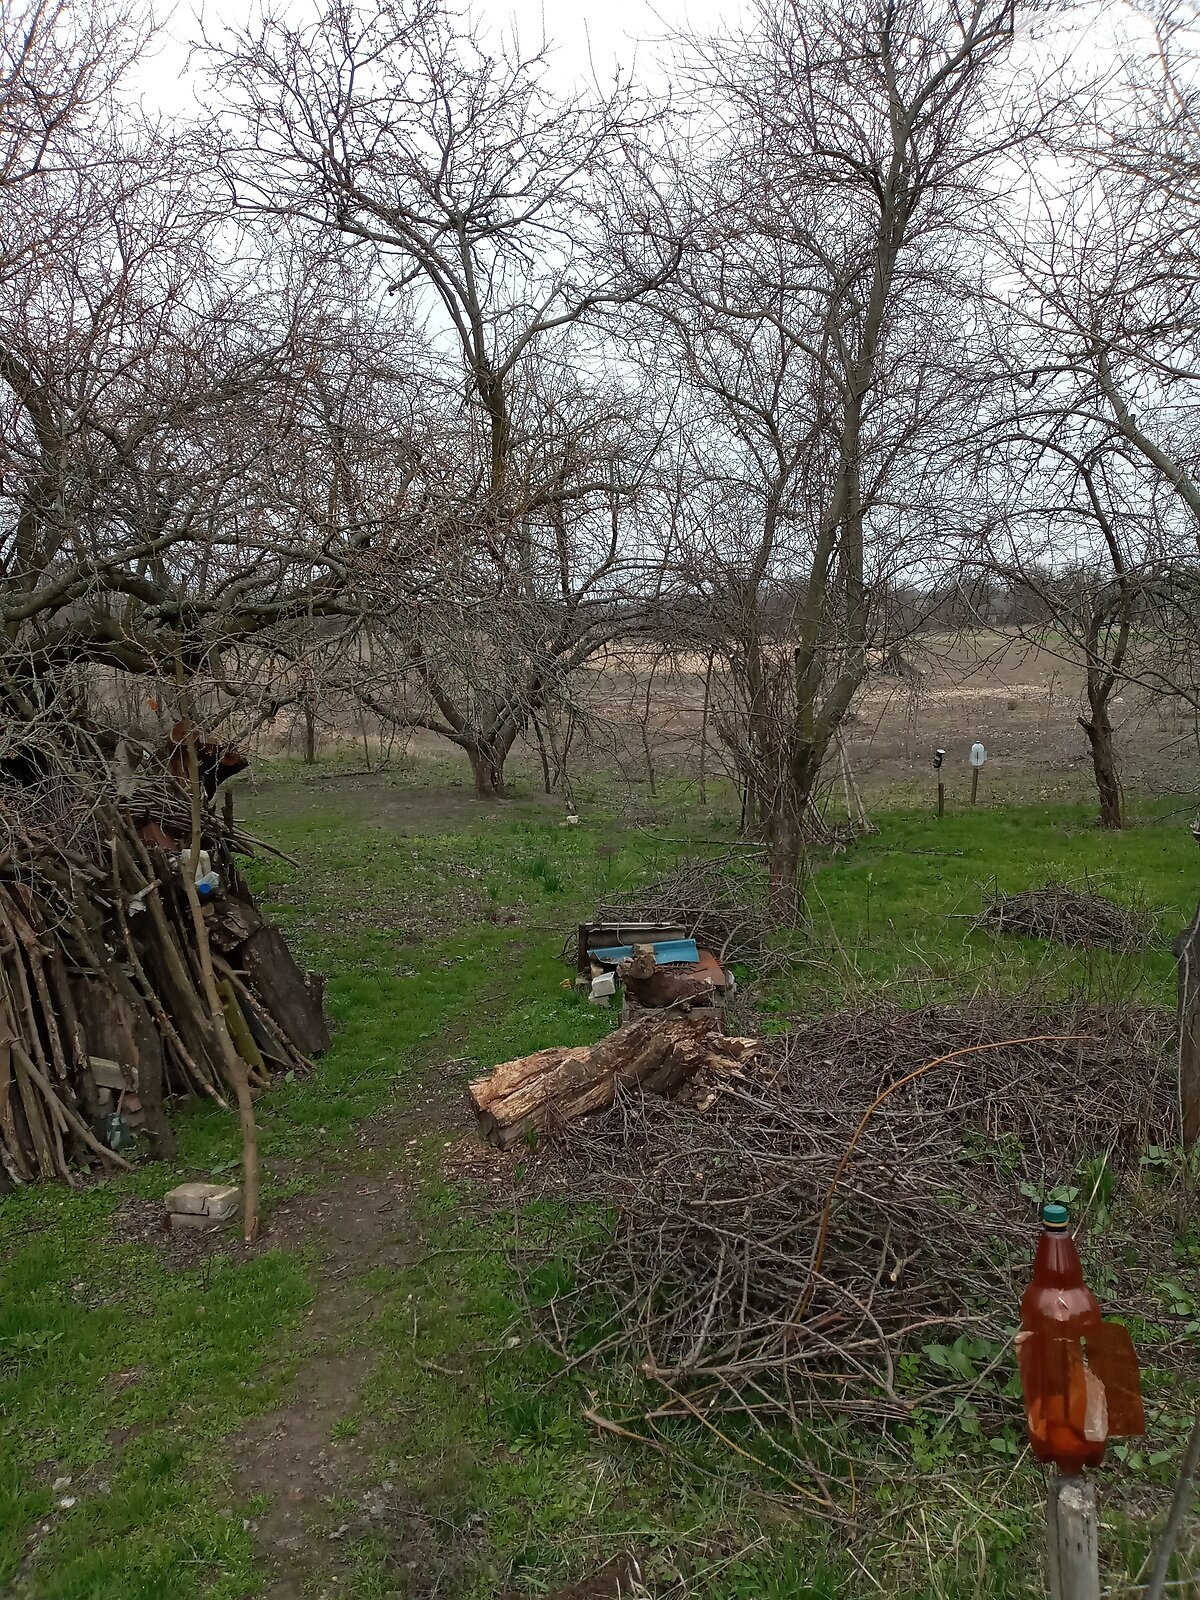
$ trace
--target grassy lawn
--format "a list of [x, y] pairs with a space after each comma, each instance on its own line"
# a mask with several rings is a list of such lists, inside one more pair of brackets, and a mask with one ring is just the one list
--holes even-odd
[[[533, 1593], [630, 1542], [712, 1600], [868, 1592], [841, 1534], [784, 1516], [749, 1475], [692, 1471], [632, 1446], [601, 1445], [582, 1416], [583, 1380], [554, 1384], [548, 1356], [531, 1338], [516, 1255], [585, 1239], [597, 1220], [566, 1205], [530, 1204], [451, 1181], [437, 1171], [446, 1131], [472, 1072], [519, 1052], [597, 1037], [612, 1020], [560, 987], [562, 939], [601, 894], [661, 875], [683, 856], [734, 839], [735, 815], [721, 800], [702, 810], [679, 791], [630, 802], [598, 786], [582, 798], [583, 826], [559, 828], [559, 812], [530, 794], [496, 808], [430, 803], [392, 779], [340, 780], [283, 773], [248, 802], [252, 825], [299, 864], [261, 856], [251, 870], [257, 892], [310, 963], [327, 971], [336, 1044], [312, 1074], [279, 1085], [258, 1104], [267, 1211], [287, 1195], [318, 1194], [357, 1169], [422, 1161], [410, 1203], [424, 1246], [411, 1266], [359, 1274], [371, 1309], [343, 1334], [377, 1359], [339, 1424], [405, 1484], [430, 1546], [445, 1555], [440, 1593], [482, 1600], [510, 1582]], [[123, 1203], [154, 1198], [185, 1176], [227, 1175], [237, 1163], [236, 1125], [219, 1110], [195, 1106], [179, 1117], [179, 1159], [78, 1191], [36, 1189], [0, 1201], [0, 1591], [35, 1600], [251, 1596], [265, 1579], [253, 1545], [254, 1506], [237, 1497], [225, 1448], [243, 1420], [279, 1406], [312, 1341], [305, 1322], [326, 1270], [317, 1246], [298, 1242], [174, 1265], [153, 1240], [122, 1238], [112, 1219]], [[1172, 1004], [1175, 967], [1165, 944], [1196, 908], [1200, 855], [1181, 819], [1148, 810], [1121, 836], [1097, 833], [1086, 806], [986, 807], [938, 820], [924, 809], [877, 810], [878, 834], [819, 864], [786, 979], [762, 1001], [777, 1021], [889, 988], [907, 1000], [1039, 986], [1046, 998]], [[1040, 1477], [1019, 1463], [982, 1478], [964, 1455], [967, 1504], [906, 1507], [919, 1539], [879, 1572], [884, 1593], [911, 1596], [1027, 1594]], [[1157, 915], [1164, 947], [1136, 957], [1070, 952], [974, 931], [982, 893], [1052, 880], [1085, 884]], [[406, 1592], [394, 1542], [382, 1532], [341, 1541], [338, 1592], [368, 1599]], [[362, 1148], [359, 1132], [382, 1113], [383, 1144]], [[430, 1108], [419, 1122], [387, 1130], [417, 1100]], [[1180, 1272], [1200, 1297], [1194, 1253]]]

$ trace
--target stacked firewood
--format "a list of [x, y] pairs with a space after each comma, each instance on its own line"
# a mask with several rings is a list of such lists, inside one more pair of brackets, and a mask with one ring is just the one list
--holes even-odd
[[201, 936], [189, 898], [192, 799], [183, 783], [164, 766], [146, 773], [134, 791], [122, 793], [102, 764], [89, 772], [75, 764], [22, 783], [10, 770], [0, 790], [0, 1187], [54, 1177], [77, 1183], [79, 1169], [124, 1167], [123, 1147], [140, 1138], [160, 1157], [174, 1146], [166, 1112], [173, 1096], [204, 1096], [232, 1106], [236, 1076], [213, 1014], [199, 940], [206, 938], [225, 1028], [252, 1088], [266, 1088], [274, 1073], [300, 1067], [329, 1044], [318, 985], [296, 968], [278, 931], [260, 915], [238, 869], [238, 855], [251, 851], [251, 841], [204, 803], [200, 842], [215, 880], [205, 883]]
[[503, 1150], [527, 1135], [549, 1131], [611, 1105], [620, 1092], [673, 1098], [699, 1078], [738, 1075], [741, 1064], [759, 1050], [756, 1039], [727, 1037], [709, 1012], [675, 1016], [658, 1012], [622, 1026], [592, 1046], [553, 1047], [502, 1064], [469, 1085], [469, 1099], [484, 1137]]

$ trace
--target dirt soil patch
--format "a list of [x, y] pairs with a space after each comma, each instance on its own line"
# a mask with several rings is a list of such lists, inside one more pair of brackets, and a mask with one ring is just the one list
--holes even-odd
[[[124, 1207], [117, 1227], [136, 1229], [182, 1266], [217, 1252], [236, 1258], [273, 1248], [306, 1249], [317, 1257], [311, 1273], [317, 1290], [302, 1332], [307, 1352], [279, 1407], [247, 1424], [227, 1444], [236, 1498], [265, 1504], [249, 1523], [259, 1557], [270, 1574], [263, 1600], [313, 1600], [314, 1596], [349, 1595], [354, 1545], [366, 1539], [385, 1546], [384, 1565], [393, 1576], [396, 1595], [434, 1593], [461, 1553], [461, 1545], [432, 1524], [387, 1457], [397, 1440], [381, 1438], [369, 1419], [356, 1414], [358, 1395], [374, 1364], [375, 1352], [356, 1343], [356, 1331], [367, 1326], [377, 1298], [362, 1282], [372, 1269], [403, 1269], [419, 1260], [425, 1243], [417, 1207], [426, 1157], [413, 1154], [433, 1133], [467, 1146], [467, 1107], [454, 1099], [437, 1064], [452, 1056], [468, 1019], [461, 1019], [440, 1035], [423, 1078], [405, 1081], [404, 1102], [359, 1126], [355, 1143], [324, 1161], [275, 1165], [276, 1180], [309, 1176], [320, 1182], [319, 1192], [299, 1194], [270, 1205], [260, 1241], [247, 1247], [233, 1234], [179, 1236], [160, 1230], [157, 1205]], [[353, 1416], [353, 1427], [337, 1426]]]
[[[401, 1485], [376, 1470], [369, 1433], [337, 1436], [337, 1424], [351, 1414], [374, 1355], [347, 1343], [347, 1338], [370, 1312], [372, 1297], [359, 1281], [370, 1268], [408, 1266], [421, 1250], [421, 1233], [412, 1216], [413, 1190], [397, 1171], [370, 1178], [343, 1170], [321, 1194], [295, 1198], [274, 1208], [263, 1247], [304, 1243], [319, 1254], [314, 1276], [320, 1287], [306, 1320], [305, 1337], [311, 1348], [280, 1407], [248, 1424], [229, 1444], [234, 1486], [240, 1498], [266, 1500], [266, 1508], [250, 1525], [259, 1555], [271, 1572], [265, 1600], [308, 1600], [344, 1569], [346, 1542], [369, 1531], [386, 1535], [399, 1567], [415, 1568], [419, 1528]], [[391, 1127], [385, 1118], [371, 1125], [378, 1142], [393, 1144], [412, 1132], [412, 1120], [398, 1118]]]

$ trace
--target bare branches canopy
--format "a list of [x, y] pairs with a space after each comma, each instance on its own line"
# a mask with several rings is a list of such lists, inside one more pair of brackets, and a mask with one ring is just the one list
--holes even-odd
[[209, 714], [262, 723], [287, 704], [303, 708], [311, 752], [319, 699], [332, 684], [390, 728], [439, 736], [465, 752], [480, 796], [502, 794], [508, 754], [527, 737], [561, 778], [580, 674], [609, 650], [688, 653], [703, 664], [705, 722], [744, 792], [747, 823], [767, 841], [779, 915], [794, 905], [812, 788], [872, 666], [980, 583], [1019, 595], [1085, 669], [1080, 716], [1106, 823], [1122, 821], [1117, 705], [1123, 686], [1194, 700], [1200, 509], [1195, 430], [1197, 92], [1192, 33], [1171, 18], [1133, 27], [1125, 53], [1066, 98], [1051, 93], [1059, 16], [997, 0], [758, 1], [736, 31], [668, 41], [670, 96], [626, 78], [565, 89], [548, 51], [495, 36], [438, 1], [332, 0], [299, 24], [272, 13], [199, 42], [204, 108], [164, 123], [138, 110], [129, 74], [154, 37], [136, 11], [26, 0], [5, 10], [0, 48], [0, 695], [13, 726], [36, 723], [98, 667], [189, 686]]

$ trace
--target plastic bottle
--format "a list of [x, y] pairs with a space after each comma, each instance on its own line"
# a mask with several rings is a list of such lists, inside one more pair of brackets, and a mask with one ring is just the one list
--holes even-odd
[[1032, 1280], [1021, 1301], [1021, 1330], [1027, 1337], [1017, 1339], [1031, 1448], [1037, 1460], [1054, 1463], [1063, 1475], [1073, 1475], [1102, 1461], [1109, 1433], [1105, 1387], [1084, 1363], [1083, 1340], [1103, 1337], [1099, 1301], [1085, 1284], [1078, 1251], [1069, 1230], [1067, 1207], [1049, 1202], [1042, 1209], [1042, 1231], [1035, 1257]]

